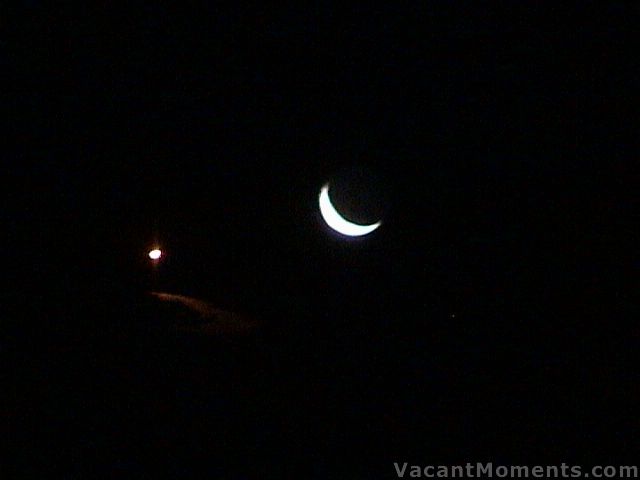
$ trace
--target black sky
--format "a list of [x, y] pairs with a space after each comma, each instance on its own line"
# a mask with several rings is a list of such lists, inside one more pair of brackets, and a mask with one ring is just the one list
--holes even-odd
[[[317, 478], [332, 478], [332, 462], [346, 455], [355, 473], [380, 462], [386, 476], [396, 458], [443, 462], [480, 457], [507, 461], [637, 458], [637, 364], [631, 360], [638, 341], [638, 272], [637, 195], [627, 186], [639, 177], [628, 161], [638, 123], [631, 106], [638, 59], [629, 54], [639, 10], [632, 3], [570, 8], [542, 3], [512, 5], [419, 3], [408, 6], [330, 8], [319, 3], [272, 10], [265, 5], [117, 8], [101, 1], [82, 6], [49, 6], [31, 2], [10, 10], [4, 28], [2, 71], [11, 86], [1, 93], [8, 123], [6, 213], [12, 290], [7, 297], [20, 302], [8, 317], [5, 346], [17, 383], [29, 385], [29, 373], [21, 374], [23, 343], [31, 345], [36, 370], [61, 348], [66, 356], [51, 368], [64, 387], [24, 387], [25, 392], [47, 392], [81, 438], [97, 411], [91, 385], [101, 383], [100, 359], [116, 356], [104, 326], [135, 324], [136, 296], [151, 285], [204, 298], [262, 319], [265, 325], [259, 345], [211, 354], [212, 345], [193, 347], [202, 362], [234, 365], [234, 355], [245, 355], [244, 371], [216, 369], [218, 385], [247, 382], [250, 393], [231, 389], [225, 398], [238, 407], [228, 417], [231, 450], [187, 454], [174, 444], [143, 452], [149, 456], [227, 460], [260, 451], [256, 465], [266, 465], [289, 450], [297, 465], [315, 464]], [[347, 167], [367, 167], [381, 178], [389, 200], [383, 227], [368, 238], [347, 242], [326, 230], [315, 205], [320, 186]], [[62, 442], [60, 469], [138, 469], [146, 465], [115, 435], [92, 450]], [[219, 395], [201, 386], [202, 410], [185, 401], [194, 424], [211, 415]], [[167, 251], [166, 260], [153, 278], [143, 254], [156, 240]], [[116, 407], [107, 413], [122, 422], [121, 431], [150, 438], [154, 428], [136, 426]], [[180, 383], [156, 373], [154, 387], [175, 400]], [[165, 341], [183, 362], [185, 346], [155, 338], [142, 341], [149, 356]], [[116, 377], [109, 382], [115, 404], [124, 400], [128, 387]], [[186, 445], [197, 444], [203, 432], [183, 425], [179, 430]], [[85, 334], [95, 342], [88, 350], [71, 343]], [[256, 398], [255, 411], [243, 404], [247, 394]], [[33, 423], [48, 426], [47, 408]], [[78, 371], [72, 366], [86, 361], [96, 368]], [[263, 453], [265, 443], [280, 453]]]

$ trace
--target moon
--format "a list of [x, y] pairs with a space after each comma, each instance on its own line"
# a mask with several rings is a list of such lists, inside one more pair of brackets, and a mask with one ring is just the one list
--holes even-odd
[[332, 204], [329, 195], [329, 185], [327, 182], [321, 189], [319, 196], [319, 206], [322, 217], [329, 227], [341, 234], [352, 237], [356, 237], [366, 235], [374, 231], [381, 225], [381, 221], [368, 225], [361, 225], [353, 223], [345, 219], [340, 215]]
[[157, 260], [161, 257], [162, 253], [160, 249], [152, 249], [148, 254], [149, 258], [153, 260]]

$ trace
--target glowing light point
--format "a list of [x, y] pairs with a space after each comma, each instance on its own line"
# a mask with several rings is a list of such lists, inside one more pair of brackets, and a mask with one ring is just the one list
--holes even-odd
[[150, 259], [154, 260], [158, 260], [161, 257], [162, 253], [160, 249], [154, 249], [150, 251], [148, 255]]

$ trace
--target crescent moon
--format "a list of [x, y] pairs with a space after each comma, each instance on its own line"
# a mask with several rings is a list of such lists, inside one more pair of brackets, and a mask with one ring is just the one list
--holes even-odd
[[321, 189], [319, 196], [319, 206], [321, 214], [325, 222], [334, 230], [344, 235], [354, 237], [366, 235], [374, 231], [381, 225], [380, 221], [370, 225], [359, 225], [346, 220], [339, 214], [332, 204], [329, 195], [329, 185], [327, 182]]

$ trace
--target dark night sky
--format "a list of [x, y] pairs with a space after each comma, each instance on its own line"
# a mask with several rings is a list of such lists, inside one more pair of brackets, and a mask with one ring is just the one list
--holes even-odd
[[[318, 3], [274, 11], [262, 5], [182, 9], [153, 6], [117, 10], [103, 1], [65, 8], [29, 2], [6, 15], [1, 70], [11, 86], [2, 92], [11, 144], [4, 152], [9, 182], [4, 220], [8, 227], [12, 308], [2, 334], [17, 398], [31, 397], [32, 415], [9, 403], [10, 433], [39, 431], [44, 446], [67, 428], [77, 440], [57, 441], [57, 450], [43, 447], [44, 459], [60, 457], [59, 471], [143, 471], [149, 458], [170, 458], [176, 471], [195, 462], [235, 465], [251, 455], [259, 471], [289, 452], [296, 466], [316, 465], [307, 478], [332, 478], [332, 462], [341, 458], [344, 471], [387, 471], [367, 478], [386, 478], [395, 459], [425, 463], [486, 458], [502, 461], [637, 458], [638, 369], [630, 354], [638, 347], [638, 270], [637, 197], [627, 185], [638, 178], [627, 159], [637, 132], [637, 116], [631, 109], [638, 58], [628, 55], [638, 15], [637, 6], [614, 5], [573, 9], [522, 2], [508, 6], [416, 2], [413, 7], [327, 7]], [[258, 338], [235, 344], [181, 343], [156, 335], [141, 340], [134, 312], [152, 281], [155, 287], [206, 298], [217, 305], [251, 314], [264, 324]], [[323, 182], [356, 165], [377, 173], [388, 199], [383, 228], [363, 240], [345, 241], [330, 233], [318, 215], [316, 197]], [[156, 379], [135, 396], [140, 405], [159, 391], [176, 410], [139, 427], [119, 407], [98, 407], [93, 386], [103, 385], [104, 365], [120, 355], [144, 363], [159, 351], [156, 341], [168, 349], [163, 362], [182, 365], [189, 349], [202, 365], [218, 364], [206, 387], [189, 377], [202, 402], [176, 400], [182, 379], [128, 365], [104, 382], [113, 404], [126, 403], [128, 383], [119, 377]], [[132, 438], [155, 438], [163, 421], [176, 426], [180, 440], [138, 451], [94, 419], [104, 414]], [[156, 238], [168, 255], [153, 279], [144, 255]], [[233, 406], [223, 426], [208, 419], [221, 395]], [[224, 449], [194, 426], [203, 421], [210, 428], [229, 439]], [[49, 417], [68, 419], [64, 430]], [[195, 452], [184, 445], [215, 445]], [[45, 408], [32, 397], [52, 398]]]

